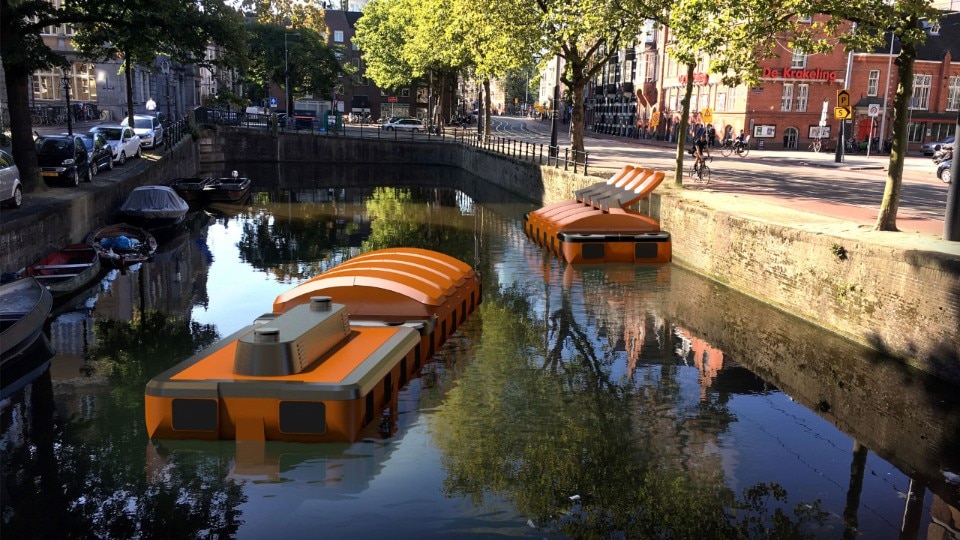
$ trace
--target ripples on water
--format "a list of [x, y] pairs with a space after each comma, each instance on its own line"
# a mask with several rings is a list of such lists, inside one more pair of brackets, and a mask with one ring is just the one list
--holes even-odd
[[[568, 266], [545, 254], [522, 234], [521, 215], [535, 208], [473, 178], [442, 169], [413, 170], [245, 168], [259, 189], [243, 206], [215, 206], [193, 214], [187, 229], [167, 241], [155, 260], [124, 273], [114, 272], [61, 308], [48, 331], [58, 353], [47, 372], [2, 402], [3, 537], [187, 538], [191, 537], [364, 538], [386, 533], [392, 538], [523, 536], [537, 537], [712, 538], [750, 537], [891, 538], [935, 536], [956, 525], [958, 487], [947, 482], [942, 470], [957, 472], [958, 402], [956, 390], [674, 266]], [[483, 275], [484, 303], [404, 390], [387, 434], [375, 433], [357, 444], [148, 442], [143, 425], [143, 389], [148, 379], [270, 310], [275, 295], [359, 253], [392, 246], [435, 248], [474, 265]]]

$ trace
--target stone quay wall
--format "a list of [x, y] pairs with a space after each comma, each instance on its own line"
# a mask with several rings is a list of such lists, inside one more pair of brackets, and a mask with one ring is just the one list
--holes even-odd
[[0, 268], [4, 272], [19, 271], [60, 246], [84, 241], [89, 234], [112, 221], [113, 216], [131, 191], [136, 187], [163, 183], [173, 178], [194, 175], [199, 163], [199, 146], [188, 138], [179, 143], [168, 153], [158, 155], [146, 154], [140, 159], [128, 160], [124, 166], [115, 166], [112, 173], [103, 172], [95, 177], [93, 183], [82, 183], [77, 187], [49, 187], [44, 196], [35, 198], [26, 193], [24, 205], [18, 210], [3, 209], [4, 218], [0, 223]]

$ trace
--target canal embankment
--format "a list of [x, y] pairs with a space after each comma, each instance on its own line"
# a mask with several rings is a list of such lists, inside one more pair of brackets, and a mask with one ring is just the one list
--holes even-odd
[[[639, 209], [660, 221], [662, 229], [672, 234], [674, 263], [841, 336], [890, 355], [953, 383], [960, 384], [960, 246], [925, 234], [876, 232], [843, 220], [773, 206], [753, 198], [674, 187], [669, 178]], [[148, 166], [147, 162], [115, 184], [98, 180], [91, 186], [82, 186], [75, 197], [59, 197], [43, 212], [27, 212], [11, 221], [4, 219], [0, 232], [3, 271], [21, 268], [39, 256], [42, 247], [81, 240], [87, 232], [108, 221], [125, 196], [136, 186], [160, 182], [173, 177], [194, 175], [200, 163], [271, 162], [303, 162], [321, 168], [325, 165], [378, 164], [386, 168], [399, 165], [440, 165], [461, 168], [523, 198], [547, 204], [571, 198], [574, 191], [600, 179], [509, 157], [473, 146], [417, 140], [365, 139], [222, 128], [203, 131], [199, 144], [186, 141]]]

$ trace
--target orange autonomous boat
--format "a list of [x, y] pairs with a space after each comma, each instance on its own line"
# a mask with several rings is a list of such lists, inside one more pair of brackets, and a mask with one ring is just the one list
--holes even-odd
[[666, 263], [672, 259], [670, 233], [661, 230], [658, 221], [629, 208], [650, 195], [664, 179], [665, 173], [639, 167], [625, 166], [607, 180], [577, 191], [575, 200], [564, 201], [546, 206], [525, 216], [524, 232], [538, 244], [571, 263], [626, 262]]
[[354, 258], [278, 296], [270, 313], [154, 378], [146, 386], [145, 412], [148, 435], [155, 439], [179, 439], [317, 442], [352, 441], [386, 409], [396, 407], [398, 392], [481, 302], [480, 279], [467, 264], [439, 252], [410, 248], [378, 250]]

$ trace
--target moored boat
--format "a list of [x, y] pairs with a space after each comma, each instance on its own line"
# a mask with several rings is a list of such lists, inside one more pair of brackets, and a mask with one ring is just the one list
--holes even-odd
[[151, 231], [163, 230], [172, 228], [183, 222], [189, 209], [188, 203], [182, 198], [169, 186], [150, 185], [137, 187], [128, 196], [120, 208], [118, 213], [123, 221]]
[[105, 226], [88, 236], [88, 241], [97, 251], [102, 264], [115, 268], [123, 268], [130, 265], [149, 260], [157, 250], [158, 244], [154, 236], [142, 228], [124, 223]]
[[626, 166], [604, 182], [599, 182], [576, 192], [576, 199], [548, 205], [525, 216], [524, 232], [534, 241], [570, 263], [624, 262], [639, 263], [666, 263], [672, 260], [671, 234], [661, 230], [659, 222], [654, 218], [640, 214], [631, 207], [651, 194], [663, 180], [666, 174], [649, 169]]
[[199, 204], [204, 201], [205, 189], [214, 179], [207, 177], [185, 177], [183, 178], [176, 178], [168, 182], [168, 185], [183, 199], [189, 204]]
[[44, 324], [53, 307], [53, 297], [49, 290], [32, 277], [22, 279], [0, 285], [0, 369], [2, 369], [4, 382], [15, 380], [8, 374], [23, 362], [33, 359], [47, 360], [53, 352], [43, 331]]
[[[397, 249], [369, 253], [354, 259], [276, 298], [273, 310], [232, 335], [151, 380], [145, 390], [145, 413], [148, 436], [159, 439], [244, 440], [274, 440], [304, 442], [353, 441], [388, 408], [395, 410], [399, 388], [418, 372], [428, 349], [430, 354], [480, 302], [479, 280], [469, 266], [448, 256], [427, 250]], [[317, 294], [328, 289], [344, 299]]]
[[211, 179], [205, 186], [203, 190], [203, 197], [206, 202], [236, 202], [240, 201], [247, 196], [251, 188], [252, 182], [250, 178], [244, 177], [239, 177], [238, 171], [232, 171], [231, 177], [215, 178]]
[[34, 278], [48, 289], [54, 298], [63, 297], [79, 290], [91, 283], [99, 275], [101, 264], [97, 250], [91, 244], [72, 244], [62, 247], [44, 257], [26, 269], [26, 275]]

